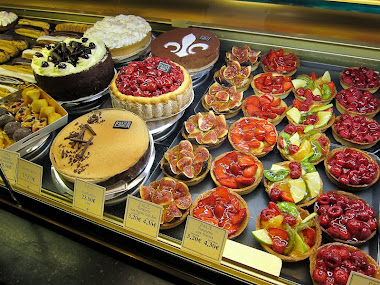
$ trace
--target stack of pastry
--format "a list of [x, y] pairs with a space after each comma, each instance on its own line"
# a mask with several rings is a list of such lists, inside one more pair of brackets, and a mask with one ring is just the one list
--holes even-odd
[[44, 35], [49, 35], [50, 23], [42, 21], [27, 19], [24, 18], [19, 20], [17, 25], [15, 28], [15, 33], [24, 36], [32, 38], [37, 38]]

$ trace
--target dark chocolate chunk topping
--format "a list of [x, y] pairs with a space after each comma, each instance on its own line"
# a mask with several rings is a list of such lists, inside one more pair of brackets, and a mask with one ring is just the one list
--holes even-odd
[[39, 58], [43, 57], [43, 56], [40, 52], [37, 52], [36, 51], [35, 56]]
[[85, 43], [88, 41], [88, 38], [82, 38], [82, 42]]

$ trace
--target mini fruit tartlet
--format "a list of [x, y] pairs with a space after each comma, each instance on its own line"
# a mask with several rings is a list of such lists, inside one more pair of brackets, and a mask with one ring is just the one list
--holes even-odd
[[298, 57], [293, 53], [286, 52], [281, 49], [275, 51], [271, 49], [268, 53], [263, 56], [260, 63], [264, 72], [275, 72], [290, 76], [296, 72], [300, 65], [300, 61]]
[[258, 185], [262, 179], [264, 170], [261, 161], [257, 159], [254, 155], [245, 152], [235, 151], [224, 153], [215, 158], [212, 164], [210, 172], [212, 179], [217, 186], [226, 186], [232, 191], [241, 195], [247, 194], [253, 191]]
[[366, 90], [364, 91], [360, 90], [355, 87], [353, 87], [346, 89], [342, 90], [337, 94], [336, 99], [336, 105], [337, 109], [341, 114], [348, 113], [355, 115], [361, 115], [372, 118], [380, 111], [380, 101], [377, 96]]
[[373, 70], [369, 69], [366, 67], [354, 67], [345, 69], [341, 72], [339, 77], [341, 85], [345, 90], [351, 87], [355, 87], [361, 90], [366, 90], [372, 93], [374, 93], [379, 89], [380, 85], [380, 77], [378, 73]]
[[284, 99], [288, 96], [292, 89], [291, 77], [278, 73], [266, 72], [268, 73], [257, 74], [253, 79], [251, 85], [256, 95], [257, 94], [261, 94], [263, 93], [272, 95], [279, 98]]
[[179, 144], [170, 149], [166, 151], [161, 161], [161, 168], [164, 174], [179, 180], [185, 183], [186, 185], [191, 186], [195, 185], [201, 182], [206, 176], [211, 166], [211, 155], [206, 147], [200, 146], [193, 146], [190, 142], [186, 140], [182, 140]]
[[314, 284], [330, 284], [334, 285], [347, 284], [351, 270], [380, 280], [380, 268], [376, 261], [367, 253], [353, 246], [347, 245], [336, 242], [334, 243], [329, 243], [322, 246], [310, 256], [310, 274]]
[[183, 137], [187, 140], [196, 145], [202, 145], [209, 149], [216, 148], [222, 144], [227, 137], [228, 131], [228, 126], [224, 115], [220, 115], [216, 116], [212, 111], [207, 112], [200, 112], [188, 118], [188, 120], [184, 122], [184, 125], [181, 132]]
[[331, 79], [330, 73], [327, 71], [320, 77], [318, 79], [315, 72], [313, 72], [310, 77], [309, 75], [301, 75], [297, 76], [297, 78], [292, 80], [294, 96], [301, 101], [303, 101], [308, 98], [310, 98], [316, 103], [328, 103], [332, 101], [335, 97], [337, 93], [334, 83]]
[[315, 165], [324, 160], [326, 156], [330, 149], [331, 144], [329, 138], [323, 133], [310, 127], [306, 126], [296, 126], [292, 124], [288, 124], [280, 134], [278, 140], [277, 147], [280, 152], [281, 156], [286, 160], [293, 161], [299, 161], [297, 162], [305, 161], [309, 162]]
[[169, 229], [177, 226], [184, 221], [188, 214], [192, 203], [192, 198], [187, 185], [170, 177], [165, 177], [159, 180], [151, 182], [148, 186], [139, 186], [140, 192], [140, 197], [144, 200], [163, 206], [160, 229]]
[[190, 215], [193, 217], [219, 227], [228, 231], [228, 238], [233, 239], [241, 234], [247, 226], [249, 219], [249, 211], [248, 206], [243, 198], [238, 194], [231, 191], [226, 187], [218, 186], [199, 195], [194, 201], [190, 208]]
[[238, 91], [246, 91], [251, 83], [253, 76], [251, 73], [252, 69], [251, 65], [247, 66], [241, 66], [238, 61], [233, 61], [227, 66], [222, 66], [221, 69], [214, 74], [214, 80], [223, 86], [228, 87], [235, 86]]
[[228, 136], [229, 141], [234, 149], [240, 151], [248, 152], [258, 157], [263, 156], [272, 151], [275, 144], [277, 140], [277, 132], [275, 126], [266, 120], [253, 118], [254, 117], [243, 117], [232, 124], [229, 131]]
[[262, 210], [256, 222], [256, 230], [252, 232], [253, 235], [268, 252], [277, 256], [287, 262], [295, 262], [303, 260], [309, 257], [321, 244], [321, 230], [318, 224], [315, 220], [315, 214], [310, 214], [305, 210], [296, 206], [294, 203], [284, 201], [279, 203], [269, 202], [268, 207]]
[[336, 185], [340, 188], [352, 191], [360, 191], [368, 188], [378, 181], [380, 174], [379, 167], [375, 159], [370, 155], [364, 151], [357, 149], [345, 147], [342, 147], [331, 150], [324, 162], [327, 177]]
[[218, 115], [223, 114], [226, 118], [230, 118], [236, 116], [239, 112], [241, 107], [243, 96], [243, 91], [237, 92], [235, 86], [233, 86], [228, 88], [224, 87], [215, 81], [210, 87], [208, 91], [202, 98], [202, 105], [207, 111], [212, 110]]
[[311, 104], [313, 103], [306, 100], [302, 102], [297, 99], [293, 99], [293, 105], [289, 106], [289, 107], [286, 113], [289, 123], [297, 125], [311, 125], [322, 132], [326, 131], [333, 123], [335, 119], [335, 116], [333, 112], [333, 104], [321, 105], [323, 104]]
[[270, 199], [275, 202], [282, 201], [286, 201], [294, 203], [301, 207], [305, 207], [309, 206], [315, 202], [318, 196], [322, 193], [323, 187], [323, 183], [321, 178], [315, 167], [310, 163], [307, 162], [285, 161], [279, 163], [273, 164], [270, 170], [264, 170], [264, 184], [265, 190], [269, 195]]
[[320, 225], [324, 234], [331, 240], [345, 243], [353, 245], [358, 245], [364, 243], [373, 237], [376, 233], [377, 223], [374, 209], [363, 200], [354, 194], [342, 191], [329, 191], [329, 192], [321, 194], [318, 198], [314, 206], [314, 210], [318, 215], [318, 222]]
[[257, 68], [259, 64], [258, 58], [261, 52], [259, 51], [253, 51], [248, 45], [244, 45], [242, 48], [236, 47], [238, 46], [233, 46], [231, 52], [230, 51], [226, 52], [226, 56], [225, 59], [227, 66], [228, 64], [229, 66], [232, 61], [238, 61], [241, 66], [246, 66], [250, 65], [251, 67], [251, 72], [252, 72], [257, 69]]
[[332, 131], [334, 139], [340, 143], [346, 146], [351, 147], [362, 149], [366, 149], [370, 148], [375, 145], [380, 139], [380, 125], [375, 120], [359, 115], [354, 116], [346, 113], [336, 118], [334, 123], [332, 127]]

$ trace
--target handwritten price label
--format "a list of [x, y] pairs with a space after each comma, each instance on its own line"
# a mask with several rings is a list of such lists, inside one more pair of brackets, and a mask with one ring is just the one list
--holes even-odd
[[104, 207], [105, 197], [105, 188], [95, 184], [89, 183], [79, 179], [78, 178], [75, 182], [74, 188], [73, 207], [81, 211], [99, 218], [103, 218]]
[[11, 184], [15, 184], [16, 182], [16, 178], [18, 163], [18, 158], [20, 157], [20, 153], [1, 149], [0, 152], [0, 163], [3, 171], [6, 177]]
[[184, 236], [181, 249], [185, 251], [201, 257], [206, 258], [211, 261], [219, 263], [221, 261], [224, 248], [229, 232], [216, 226], [214, 226], [189, 216], [187, 219]]
[[40, 195], [41, 193], [42, 182], [43, 172], [43, 167], [34, 163], [33, 163], [21, 158], [18, 158], [18, 163], [16, 179], [16, 185], [23, 189]]
[[347, 285], [380, 285], [380, 280], [364, 275], [354, 271], [351, 271], [349, 278], [347, 282]]
[[157, 239], [159, 231], [161, 218], [163, 207], [159, 205], [146, 201], [131, 195], [128, 195], [127, 200], [124, 221], [124, 227], [130, 230], [154, 239]]

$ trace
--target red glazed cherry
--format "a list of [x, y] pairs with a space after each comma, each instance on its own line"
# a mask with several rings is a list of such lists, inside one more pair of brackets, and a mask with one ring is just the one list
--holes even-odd
[[334, 277], [336, 284], [341, 285], [345, 285], [347, 283], [349, 276], [348, 272], [345, 269], [341, 268], [336, 268], [334, 271]]
[[312, 279], [318, 284], [324, 284], [326, 281], [327, 275], [326, 271], [320, 268], [316, 268], [313, 273]]
[[343, 210], [340, 206], [336, 205], [334, 205], [330, 207], [327, 212], [328, 216], [332, 219], [334, 219], [341, 216], [343, 214]]

